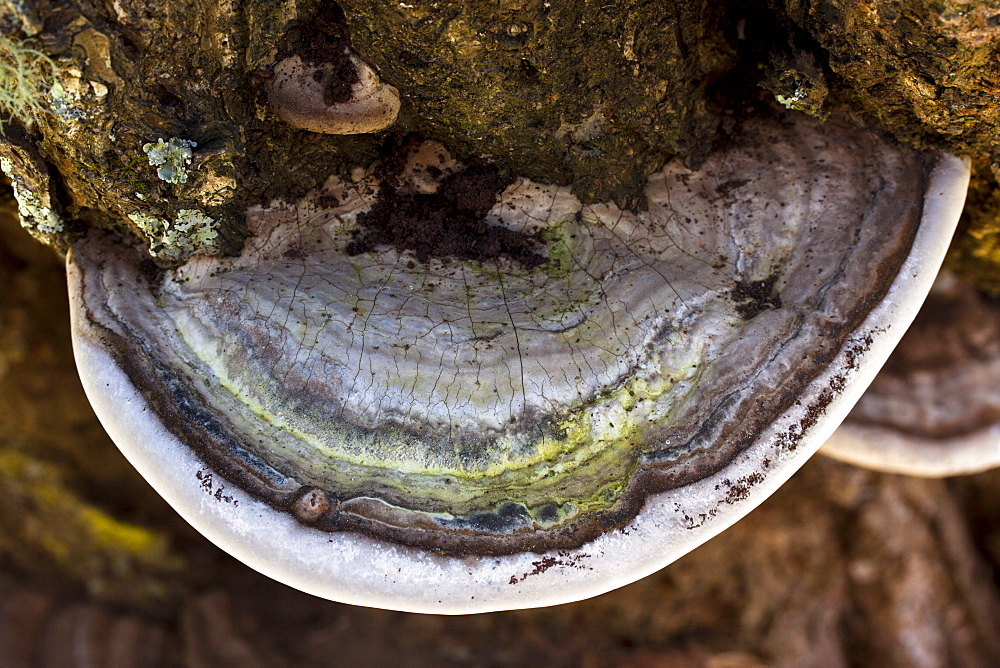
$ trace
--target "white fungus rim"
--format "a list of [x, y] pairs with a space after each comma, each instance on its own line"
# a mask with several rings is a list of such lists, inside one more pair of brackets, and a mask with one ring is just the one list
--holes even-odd
[[[554, 605], [591, 597], [623, 586], [654, 573], [734, 524], [773, 493], [825, 442], [861, 396], [913, 320], [932, 285], [958, 221], [969, 179], [969, 160], [942, 155], [929, 180], [921, 223], [909, 254], [883, 300], [866, 317], [826, 369], [808, 385], [801, 399], [720, 472], [685, 486], [650, 496], [637, 516], [624, 529], [609, 531], [578, 548], [492, 557], [453, 557], [382, 541], [354, 532], [328, 533], [305, 526], [211, 474], [211, 468], [164, 427], [111, 355], [93, 337], [82, 318], [81, 282], [70, 252], [68, 263], [74, 352], [85, 391], [108, 433], [134, 467], [181, 516], [217, 546], [263, 574], [308, 593], [339, 602], [418, 613], [466, 614]], [[788, 434], [796, 434], [794, 450], [787, 447]], [[828, 399], [830, 386], [843, 388]], [[733, 504], [733, 490], [739, 485], [738, 500]]]
[[845, 423], [841, 425], [820, 449], [820, 453], [836, 460], [877, 471], [929, 478], [939, 478], [980, 473], [1000, 466], [1000, 423], [966, 434], [949, 438], [924, 438], [903, 434], [884, 427], [871, 427]]

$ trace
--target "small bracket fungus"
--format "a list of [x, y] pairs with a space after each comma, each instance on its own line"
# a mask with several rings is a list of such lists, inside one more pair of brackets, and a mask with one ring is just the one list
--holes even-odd
[[150, 166], [157, 167], [157, 175], [161, 180], [174, 184], [182, 184], [187, 182], [187, 165], [191, 164], [193, 154], [191, 149], [197, 146], [196, 142], [175, 137], [165, 142], [162, 138], [155, 143], [148, 143], [143, 145], [142, 150], [147, 154]]
[[174, 269], [154, 271], [138, 252], [96, 231], [74, 247], [68, 259], [75, 351], [85, 387], [106, 428], [133, 464], [177, 510], [211, 540], [258, 570], [300, 589], [338, 601], [403, 610], [455, 614], [555, 604], [592, 596], [650, 574], [731, 525], [767, 497], [821, 445], [852, 406], [917, 312], [943, 257], [964, 199], [969, 166], [956, 158], [903, 150], [841, 116], [823, 123], [791, 117], [746, 122], [739, 136], [695, 172], [673, 163], [648, 180], [645, 212], [626, 212], [609, 203], [584, 205], [566, 189], [502, 175], [486, 165], [457, 165], [435, 149], [413, 152], [423, 163], [447, 165], [436, 188], [420, 168], [399, 189], [368, 174], [350, 183], [332, 177], [321, 191], [297, 203], [248, 210], [249, 236], [240, 257], [197, 257]]
[[882, 471], [929, 477], [939, 477], [975, 473], [1000, 466], [1000, 303], [985, 297], [947, 272], [941, 274], [915, 321], [878, 376], [844, 422], [822, 448], [821, 453], [846, 462]]
[[398, 91], [393, 87], [383, 83], [371, 67], [345, 48], [342, 61], [335, 63], [308, 64], [297, 54], [284, 59], [274, 67], [273, 76], [267, 89], [270, 106], [281, 119], [293, 126], [314, 132], [330, 134], [356, 134], [377, 132], [393, 124], [399, 112], [400, 100]]

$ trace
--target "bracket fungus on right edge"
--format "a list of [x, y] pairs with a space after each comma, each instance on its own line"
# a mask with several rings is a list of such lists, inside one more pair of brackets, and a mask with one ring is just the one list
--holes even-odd
[[942, 272], [913, 324], [863, 397], [820, 451], [830, 457], [856, 465], [882, 471], [928, 477], [940, 477], [976, 473], [1000, 466], [1000, 303], [981, 294], [948, 272]]
[[747, 121], [736, 139], [693, 172], [673, 162], [647, 184], [648, 210], [632, 214], [609, 204], [583, 205], [565, 188], [506, 178], [484, 165], [430, 170], [440, 181], [379, 183], [371, 173], [348, 183], [332, 178], [308, 199], [249, 210], [250, 236], [240, 257], [198, 257], [173, 270], [158, 269], [140, 252], [101, 232], [75, 245], [68, 260], [76, 356], [86, 390], [110, 434], [141, 473], [196, 529], [247, 564], [294, 587], [338, 601], [400, 610], [457, 614], [555, 604], [593, 596], [654, 572], [736, 522], [783, 483], [826, 439], [863, 391], [913, 318], [936, 273], [959, 215], [968, 179], [968, 163], [948, 155], [919, 153], [891, 144], [842, 115], [823, 124], [792, 115]]

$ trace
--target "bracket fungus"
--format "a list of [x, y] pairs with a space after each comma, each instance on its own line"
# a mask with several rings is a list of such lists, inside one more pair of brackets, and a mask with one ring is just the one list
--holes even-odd
[[128, 458], [177, 511], [215, 543], [261, 572], [307, 592], [343, 602], [411, 611], [457, 614], [556, 604], [596, 595], [654, 572], [736, 522], [783, 483], [829, 436], [886, 359], [926, 296], [959, 216], [969, 175], [966, 161], [902, 149], [840, 115], [823, 123], [790, 117], [747, 121], [738, 136], [694, 172], [672, 162], [647, 182], [647, 210], [629, 213], [609, 203], [584, 205], [565, 188], [501, 176], [487, 166], [450, 166], [437, 187], [392, 185], [367, 172], [348, 182], [333, 177], [310, 198], [248, 211], [249, 237], [239, 257], [198, 257], [167, 271], [105, 233], [94, 233], [74, 246], [68, 260], [76, 357], [84, 384], [99, 417]]
[[307, 63], [297, 54], [283, 59], [274, 66], [273, 77], [267, 87], [268, 99], [271, 107], [281, 119], [293, 126], [314, 132], [332, 134], [356, 134], [376, 132], [394, 124], [399, 111], [401, 98], [395, 88], [382, 82], [374, 70], [345, 47], [338, 62]]
[[1000, 307], [995, 298], [986, 297], [946, 272], [942, 272], [910, 329], [854, 409], [821, 450], [822, 454], [853, 464], [881, 471], [928, 477], [939, 477], [976, 473], [1000, 466]]

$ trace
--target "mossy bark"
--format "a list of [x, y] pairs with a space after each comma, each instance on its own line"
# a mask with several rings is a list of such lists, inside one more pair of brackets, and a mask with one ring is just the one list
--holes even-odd
[[1000, 160], [1000, 4], [994, 0], [973, 3], [966, 0], [919, 0], [876, 2], [858, 2], [854, 0], [770, 0], [791, 33], [804, 32], [812, 51], [826, 64], [831, 86], [838, 96], [899, 139], [921, 148], [940, 148], [974, 157], [973, 183], [963, 222], [948, 262], [965, 279], [986, 290], [1000, 294], [1000, 203], [996, 174]]
[[641, 201], [641, 183], [670, 155], [682, 155], [695, 163], [707, 154], [721, 119], [721, 108], [709, 101], [709, 87], [736, 64], [736, 54], [724, 32], [725, 10], [720, 4], [699, 0], [690, 3], [604, 2], [599, 0], [559, 3], [530, 0], [500, 3], [482, 2], [387, 3], [377, 0], [350, 0], [341, 3], [356, 46], [372, 59], [388, 82], [399, 88], [408, 107], [400, 126], [431, 135], [476, 155], [488, 155], [518, 173], [540, 181], [570, 183], [579, 196], [594, 201], [614, 199], [627, 206]]
[[[55, 87], [46, 90], [53, 113], [37, 124], [12, 124], [0, 147], [16, 178], [66, 224], [60, 233], [36, 229], [36, 235], [63, 248], [88, 226], [112, 227], [148, 243], [154, 227], [168, 229], [160, 246], [184, 235], [179, 220], [210, 220], [219, 234], [202, 251], [232, 253], [246, 236], [242, 213], [247, 206], [280, 197], [295, 198], [330, 176], [387, 156], [407, 133], [439, 138], [457, 155], [485, 157], [511, 172], [542, 181], [569, 184], [584, 201], [614, 200], [625, 207], [641, 207], [643, 181], [666, 160], [678, 157], [693, 165], [745, 115], [777, 101], [821, 118], [835, 105], [848, 105], [897, 138], [915, 145], [975, 153], [980, 164], [993, 164], [1000, 153], [1000, 8], [994, 3], [825, 0], [761, 0], [749, 3], [696, 0], [690, 3], [509, 1], [497, 2], [345, 0], [339, 5], [310, 0], [116, 2], [6, 2], [0, 9], [0, 30], [43, 50], [55, 62]], [[269, 109], [264, 90], [274, 64], [303, 32], [335, 29], [401, 93], [403, 108], [396, 126], [372, 135], [330, 136], [290, 128]], [[960, 269], [988, 287], [1000, 253], [982, 250], [1000, 231], [996, 216], [972, 214], [968, 226], [973, 236], [954, 257]], [[185, 183], [168, 183], [157, 177], [141, 147], [175, 137], [196, 143]], [[190, 239], [178, 238], [177, 258], [200, 250]]]
[[[0, 21], [11, 33], [29, 36], [56, 64], [53, 112], [43, 122], [12, 129], [0, 150], [24, 188], [50, 202], [68, 226], [56, 245], [66, 245], [88, 225], [130, 230], [138, 240], [149, 242], [149, 232], [129, 219], [174, 221], [182, 211], [197, 211], [218, 223], [217, 251], [234, 252], [245, 234], [241, 213], [247, 206], [280, 197], [296, 197], [334, 173], [370, 163], [393, 146], [402, 133], [439, 137], [460, 154], [483, 156], [516, 173], [551, 182], [571, 183], [584, 199], [616, 199], [631, 206], [640, 203], [644, 177], [674, 154], [697, 160], [707, 152], [722, 116], [706, 94], [710, 83], [734, 66], [735, 56], [722, 31], [723, 8], [695, 2], [669, 9], [637, 2], [611, 6], [594, 2], [558, 4], [534, 2], [499, 7], [486, 3], [345, 3], [343, 13], [327, 4], [268, 1], [245, 4], [196, 0], [192, 2], [50, 3], [42, 0], [29, 12], [8, 10]], [[376, 135], [332, 136], [299, 131], [281, 122], [268, 107], [264, 88], [279, 55], [294, 49], [293, 36], [307, 27], [328, 26], [331, 11], [352, 36], [356, 50], [372, 59], [387, 81], [400, 88], [406, 107], [398, 125]], [[164, 182], [149, 164], [142, 146], [172, 138], [196, 143], [185, 183]]]

